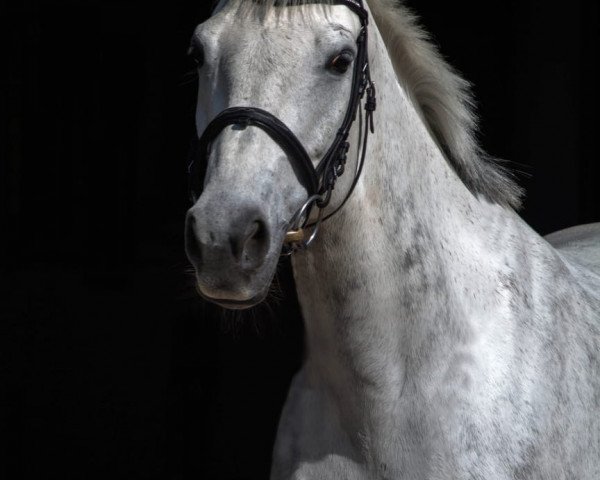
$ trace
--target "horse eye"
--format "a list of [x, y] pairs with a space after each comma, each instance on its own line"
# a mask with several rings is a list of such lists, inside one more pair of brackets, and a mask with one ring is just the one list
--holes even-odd
[[205, 60], [204, 57], [204, 51], [201, 45], [195, 44], [190, 46], [187, 53], [189, 57], [193, 59], [197, 66], [199, 68], [203, 66]]
[[340, 74], [344, 73], [348, 70], [354, 59], [352, 52], [348, 51], [343, 51], [331, 59], [328, 64], [328, 68], [333, 71]]

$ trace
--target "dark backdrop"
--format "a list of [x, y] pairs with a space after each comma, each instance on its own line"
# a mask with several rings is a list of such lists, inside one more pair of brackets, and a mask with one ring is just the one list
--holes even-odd
[[[288, 265], [282, 265], [279, 279], [281, 298], [241, 318], [223, 315], [196, 299], [183, 250], [182, 227], [187, 204], [186, 156], [193, 129], [194, 84], [184, 75], [190, 67], [184, 54], [193, 28], [208, 12], [204, 1], [58, 1], [25, 0], [2, 6], [1, 76], [0, 253], [0, 340], [0, 477], [9, 479], [68, 478], [185, 479], [189, 478], [266, 479], [277, 418], [291, 377], [301, 362], [302, 330]], [[600, 220], [599, 168], [597, 146], [599, 6], [595, 1], [550, 2], [539, 0], [467, 3], [411, 0], [449, 60], [475, 84], [482, 118], [483, 143], [491, 153], [515, 162], [529, 176], [519, 178], [528, 193], [522, 216], [542, 234], [574, 224]]]

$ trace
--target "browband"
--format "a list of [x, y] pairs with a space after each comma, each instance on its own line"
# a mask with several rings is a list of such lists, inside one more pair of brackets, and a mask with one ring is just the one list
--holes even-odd
[[[277, 0], [272, 4], [275, 6], [283, 6], [281, 7], [290, 6], [301, 5], [316, 4], [339, 5], [344, 5], [351, 9], [354, 13], [358, 15], [361, 20], [368, 21], [368, 13], [364, 7], [362, 0], [330, 0], [332, 1], [306, 0], [300, 1], [296, 3], [290, 3], [290, 1], [281, 1]], [[253, 0], [257, 3], [261, 3], [261, 0]]]

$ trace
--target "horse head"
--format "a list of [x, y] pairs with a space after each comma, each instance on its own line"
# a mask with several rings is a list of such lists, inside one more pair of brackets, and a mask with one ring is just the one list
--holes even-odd
[[203, 297], [228, 308], [244, 308], [260, 303], [266, 296], [284, 245], [290, 242], [290, 224], [296, 236], [309, 221], [311, 209], [322, 210], [329, 203], [336, 178], [343, 172], [351, 128], [364, 91], [370, 86], [366, 48], [366, 13], [359, 2], [342, 5], [307, 5], [256, 9], [253, 2], [227, 2], [194, 31], [190, 51], [198, 63], [199, 87], [196, 122], [201, 154], [191, 171], [192, 183], [201, 182], [186, 218], [186, 252], [196, 271], [198, 290]]

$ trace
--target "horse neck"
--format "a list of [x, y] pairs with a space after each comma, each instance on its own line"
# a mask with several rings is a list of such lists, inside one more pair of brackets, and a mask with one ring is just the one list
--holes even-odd
[[516, 235], [528, 237], [532, 244], [541, 245], [513, 211], [476, 197], [465, 187], [442, 154], [414, 107], [399, 85], [380, 38], [372, 45], [376, 55], [372, 74], [378, 85], [378, 109], [376, 113], [376, 133], [371, 138], [364, 175], [352, 198], [341, 212], [323, 225], [317, 242], [307, 251], [296, 254], [293, 261], [297, 289], [305, 320], [307, 345], [306, 372], [310, 381], [337, 393], [333, 396], [349, 399], [358, 390], [376, 395], [399, 388], [409, 376], [426, 369], [431, 380], [446, 369], [435, 369], [471, 342], [479, 329], [488, 327], [473, 322], [474, 317], [481, 318], [480, 323], [493, 316], [498, 298], [498, 276], [506, 264], [518, 257], [510, 249]]

